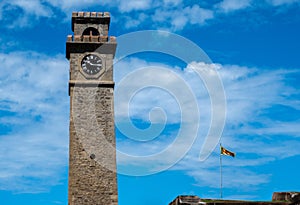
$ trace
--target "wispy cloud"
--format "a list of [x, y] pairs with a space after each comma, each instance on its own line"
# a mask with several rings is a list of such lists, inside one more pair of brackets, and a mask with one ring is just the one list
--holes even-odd
[[[39, 0], [29, 1], [23, 1], [19, 0], [9, 1], [6, 0], [0, 3], [0, 19], [5, 23], [4, 27], [16, 28], [32, 26], [38, 22], [37, 20], [41, 18], [59, 18], [59, 20], [64, 19], [65, 15], [69, 18], [73, 10], [78, 10], [94, 8], [101, 6], [106, 8], [106, 10], [110, 11], [114, 14], [113, 19], [113, 23], [117, 23], [125, 25], [125, 29], [134, 28], [141, 28], [145, 27], [155, 29], [159, 28], [175, 31], [181, 31], [185, 26], [192, 25], [197, 25], [202, 26], [208, 24], [208, 20], [221, 19], [222, 14], [228, 14], [236, 11], [243, 10], [251, 7], [253, 9], [259, 9], [264, 8], [258, 5], [264, 4], [266, 7], [290, 5], [296, 5], [300, 2], [296, 0], [268, 0], [262, 3], [258, 3], [254, 0], [224, 0], [209, 7], [205, 7], [205, 4], [196, 4], [198, 3], [187, 4], [181, 0], [167, 0], [163, 1], [147, 0], [136, 0], [124, 1], [126, 0], [110, 1], [106, 0], [101, 2], [94, 0], [85, 1], [85, 7], [83, 8], [81, 2], [49, 0], [43, 1]], [[64, 17], [60, 15], [64, 13]]]
[[278, 6], [286, 4], [289, 5], [295, 3], [300, 4], [300, 2], [297, 0], [268, 0], [266, 1], [272, 5], [277, 6]]
[[[0, 170], [0, 189], [11, 190], [19, 192], [38, 192], [47, 190], [49, 186], [57, 184], [62, 178], [61, 174], [67, 163], [67, 150], [68, 104], [67, 85], [68, 63], [63, 56], [49, 57], [32, 52], [22, 53], [0, 54], [0, 61], [2, 65], [1, 80], [1, 99], [0, 103], [1, 111], [5, 111], [0, 120], [2, 125], [11, 125], [14, 129], [1, 134], [0, 147], [1, 167], [6, 167]], [[298, 129], [300, 122], [296, 120], [292, 121], [280, 118], [269, 110], [274, 106], [282, 105], [299, 113], [299, 102], [292, 97], [299, 94], [287, 80], [289, 75], [299, 71], [282, 69], [268, 70], [231, 65], [211, 64], [207, 68], [214, 66], [222, 78], [227, 97], [227, 122], [224, 132], [223, 142], [238, 153], [239, 158], [224, 162], [224, 166], [234, 167], [236, 174], [242, 177], [246, 175], [250, 182], [240, 181], [235, 181], [235, 185], [252, 186], [268, 182], [269, 174], [257, 172], [253, 172], [251, 167], [258, 167], [274, 160], [299, 155], [298, 148], [300, 144], [295, 138], [299, 136]], [[172, 168], [185, 171], [189, 175], [195, 178], [197, 183], [214, 187], [218, 186], [214, 179], [219, 172], [215, 169], [218, 164], [218, 157], [214, 153], [206, 162], [198, 162], [199, 151], [210, 121], [209, 96], [197, 75], [193, 75], [188, 67], [184, 70], [163, 64], [153, 63], [131, 57], [128, 61], [119, 62], [115, 68], [115, 80], [117, 85], [126, 74], [140, 67], [159, 66], [171, 70], [181, 76], [195, 93], [201, 115], [201, 129], [193, 146], [183, 160]], [[163, 150], [175, 139], [180, 123], [180, 109], [173, 96], [165, 93], [158, 89], [142, 89], [130, 105], [131, 114], [137, 119], [147, 123], [149, 111], [154, 107], [163, 107], [167, 116], [167, 126], [171, 126], [170, 129], [165, 130], [160, 137], [150, 143], [145, 142], [136, 146], [132, 146], [135, 142], [119, 139], [118, 148], [124, 152], [136, 155], [145, 155], [146, 149], [148, 154], [154, 154]], [[165, 79], [166, 83], [176, 85], [169, 76], [159, 76]], [[129, 162], [120, 158], [120, 165], [128, 165], [141, 162]], [[230, 173], [225, 172], [223, 176], [232, 181]], [[156, 164], [159, 170], [160, 161], [151, 161]], [[37, 186], [30, 186], [37, 181], [42, 182]], [[117, 112], [118, 116], [127, 115], [127, 113]], [[203, 65], [199, 63], [199, 69], [206, 69]], [[116, 106], [125, 106], [120, 102], [116, 102]], [[185, 148], [184, 143], [179, 149]], [[169, 160], [173, 157], [159, 160]], [[199, 174], [199, 166], [202, 170]], [[150, 76], [140, 76], [147, 78]], [[51, 180], [46, 179], [51, 176]], [[183, 91], [181, 96], [185, 95]]]
[[[235, 187], [244, 187], [245, 189], [269, 182], [271, 174], [258, 170], [263, 166], [276, 160], [299, 155], [299, 149], [300, 143], [297, 139], [299, 135], [299, 119], [293, 120], [286, 119], [271, 111], [272, 107], [281, 105], [293, 110], [296, 116], [300, 111], [298, 97], [299, 93], [288, 80], [291, 74], [299, 73], [299, 70], [280, 69], [266, 70], [268, 69], [250, 68], [245, 66], [213, 64], [204, 66], [201, 62], [197, 66], [194, 62], [193, 67], [197, 69], [211, 69], [211, 65], [218, 70], [223, 82], [227, 98], [227, 119], [222, 142], [238, 153], [238, 158], [224, 162], [224, 167], [233, 167], [230, 172], [225, 172], [224, 176], [228, 184], [223, 185], [231, 188], [233, 183]], [[159, 64], [167, 69], [171, 69], [183, 78], [193, 91], [196, 97], [201, 115], [199, 136], [186, 156], [176, 165], [172, 169], [183, 170], [197, 181], [202, 186], [219, 187], [215, 179], [219, 173], [218, 167], [219, 163], [218, 149], [204, 162], [199, 162], [199, 152], [205, 135], [209, 127], [211, 113], [209, 109], [210, 105], [209, 96], [199, 84], [203, 84], [197, 75], [192, 75], [189, 66], [183, 70], [165, 65]], [[121, 105], [125, 102], [116, 102], [116, 106], [130, 106], [130, 113], [132, 118], [148, 121], [148, 114], [152, 107], [161, 107], [167, 116], [167, 126], [170, 122], [183, 123], [173, 110], [180, 110], [179, 105], [170, 101], [170, 97], [176, 99], [176, 96], [165, 95], [159, 90], [144, 89], [139, 91], [139, 96], [134, 96], [144, 101], [132, 99], [129, 105]], [[162, 133], [164, 140], [147, 142], [133, 142], [122, 139], [118, 145], [120, 150], [136, 155], [154, 154], [163, 150], [172, 143], [178, 127], [171, 133]], [[116, 66], [116, 82], [120, 81], [129, 72], [137, 68], [152, 66], [150, 62], [134, 59], [130, 59]], [[170, 160], [173, 156], [169, 156], [164, 159], [160, 158], [155, 161], [148, 161], [143, 165], [151, 167], [160, 167], [161, 162]], [[119, 163], [123, 165], [134, 163], [141, 163], [141, 161], [130, 162], [120, 158]], [[163, 77], [167, 83], [177, 85], [168, 81], [172, 80], [166, 76], [156, 76], [156, 78]], [[150, 76], [139, 76], [141, 81]], [[116, 115], [125, 115], [129, 113], [116, 113]], [[139, 147], [139, 149], [132, 150], [132, 147]], [[179, 150], [183, 147], [175, 147]], [[194, 133], [185, 133], [189, 135]]]
[[[32, 52], [17, 53], [0, 54], [0, 61], [2, 65], [0, 93], [1, 97], [0, 105], [1, 111], [5, 111], [0, 120], [2, 125], [11, 125], [14, 129], [1, 134], [0, 159], [1, 167], [6, 167], [0, 171], [0, 189], [11, 190], [19, 192], [37, 192], [44, 191], [52, 185], [59, 183], [62, 171], [67, 164], [67, 152], [68, 102], [67, 87], [68, 63], [63, 56], [49, 57]], [[287, 80], [289, 75], [299, 71], [286, 69], [268, 70], [231, 65], [212, 64], [206, 67], [217, 69], [223, 81], [227, 97], [227, 124], [224, 131], [224, 137], [222, 141], [238, 153], [239, 158], [233, 162], [225, 160], [224, 165], [234, 167], [235, 173], [241, 177], [246, 176], [249, 181], [235, 181], [236, 186], [253, 186], [268, 182], [269, 174], [259, 171], [253, 172], [252, 167], [258, 167], [274, 160], [299, 155], [298, 148], [300, 144], [295, 138], [299, 136], [298, 130], [299, 120], [292, 121], [280, 118], [269, 110], [274, 106], [282, 105], [299, 113], [299, 101], [292, 97], [300, 95]], [[201, 129], [198, 137], [193, 146], [183, 160], [172, 168], [185, 171], [189, 175], [195, 178], [197, 183], [214, 187], [218, 186], [214, 180], [217, 174], [218, 158], [214, 153], [206, 162], [198, 162], [199, 151], [210, 121], [209, 96], [197, 75], [193, 75], [188, 66], [184, 69], [161, 64], [153, 63], [138, 59], [132, 58], [127, 61], [118, 63], [115, 68], [115, 80], [117, 84], [130, 72], [140, 67], [159, 66], [171, 70], [181, 76], [195, 93], [201, 115]], [[137, 119], [147, 122], [149, 110], [158, 106], [164, 108], [168, 118], [167, 125], [172, 126], [181, 124], [178, 105], [172, 96], [155, 89], [143, 89], [131, 102], [130, 106], [131, 114]], [[173, 140], [178, 128], [171, 127], [172, 132], [165, 131], [158, 140], [150, 143], [144, 143], [139, 146], [132, 146], [132, 141], [119, 140], [118, 149], [136, 155], [145, 154], [146, 149], [148, 154], [154, 154], [166, 148]], [[176, 85], [169, 76], [159, 76], [165, 79], [165, 83]], [[137, 162], [128, 162], [128, 161], [119, 160], [120, 165], [129, 165]], [[230, 181], [234, 180], [229, 172], [225, 172], [224, 176]], [[199, 69], [205, 69], [202, 63], [192, 65]], [[37, 186], [30, 186], [37, 181], [42, 182]], [[125, 106], [120, 102], [116, 102], [116, 106]], [[128, 115], [126, 113], [119, 112], [115, 115]], [[172, 158], [159, 159], [163, 162]], [[182, 144], [178, 151], [186, 146]], [[159, 163], [159, 161], [152, 161], [151, 163]], [[198, 172], [200, 166], [203, 170]], [[141, 78], [150, 76], [139, 76]], [[186, 95], [182, 92], [182, 96]], [[47, 180], [51, 175], [51, 179]]]
[[157, 9], [152, 17], [153, 22], [159, 26], [160, 26], [159, 23], [163, 25], [164, 23], [167, 26], [166, 22], [169, 22], [171, 26], [171, 30], [180, 30], [184, 28], [187, 24], [193, 24], [204, 25], [207, 20], [211, 19], [215, 16], [214, 15], [213, 11], [208, 9], [202, 8], [199, 5], [195, 4], [195, 5], [183, 7], [179, 9], [170, 8], [170, 7], [163, 8]]
[[247, 8], [249, 5], [250, 7], [251, 0], [224, 0], [222, 1], [216, 5], [217, 8], [221, 10], [221, 12], [225, 12], [226, 13]]
[[0, 110], [2, 114], [0, 119], [1, 125], [13, 128], [0, 134], [0, 189], [5, 190], [10, 190], [16, 192], [39, 192], [48, 190], [51, 185], [57, 185], [62, 179], [67, 165], [68, 137], [68, 114], [67, 73], [67, 62], [63, 56], [51, 57], [46, 56], [32, 52], [17, 52], [6, 54], [0, 54], [1, 67], [2, 71], [0, 75]]
[[152, 0], [130, 0], [128, 1], [119, 1], [120, 5], [119, 3], [118, 9], [122, 12], [129, 12], [135, 10], [146, 10], [150, 8], [151, 8], [152, 4]]
[[0, 5], [0, 21], [1, 19], [5, 23], [7, 27], [12, 28], [16, 28], [29, 27], [33, 25], [32, 20], [35, 20], [43, 17], [48, 18], [52, 17], [53, 15], [53, 11], [51, 7], [41, 1], [37, 0], [28, 1], [16, 0], [10, 1], [4, 0]]

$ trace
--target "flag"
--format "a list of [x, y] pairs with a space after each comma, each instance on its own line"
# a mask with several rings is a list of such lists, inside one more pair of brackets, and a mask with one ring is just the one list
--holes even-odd
[[221, 155], [226, 155], [230, 156], [235, 157], [235, 153], [228, 150], [221, 146]]

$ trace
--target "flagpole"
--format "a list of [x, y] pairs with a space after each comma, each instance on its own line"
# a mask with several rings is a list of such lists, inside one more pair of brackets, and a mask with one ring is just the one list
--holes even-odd
[[223, 187], [222, 182], [222, 158], [221, 147], [222, 147], [220, 142], [220, 196], [221, 200], [223, 196], [222, 195], [222, 185]]

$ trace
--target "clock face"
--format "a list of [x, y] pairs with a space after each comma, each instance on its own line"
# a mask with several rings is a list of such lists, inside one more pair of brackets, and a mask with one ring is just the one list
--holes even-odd
[[87, 55], [82, 59], [81, 64], [82, 69], [86, 74], [90, 75], [94, 75], [98, 73], [99, 73], [102, 68], [102, 62], [101, 58], [96, 55], [92, 54], [88, 54], [90, 55]]

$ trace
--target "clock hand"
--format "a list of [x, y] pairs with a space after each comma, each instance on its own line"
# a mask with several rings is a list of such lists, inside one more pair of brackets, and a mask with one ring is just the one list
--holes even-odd
[[102, 64], [94, 64], [89, 62], [90, 65], [95, 66], [102, 66]]

